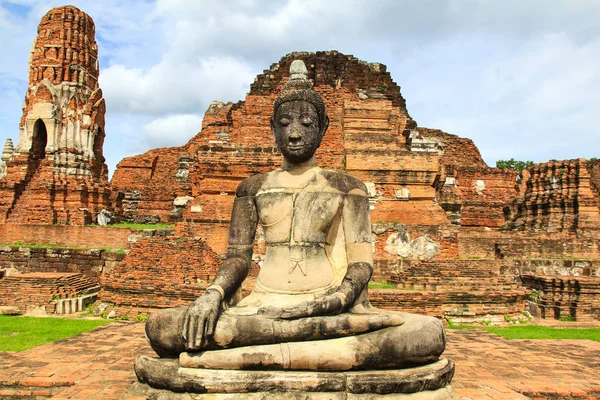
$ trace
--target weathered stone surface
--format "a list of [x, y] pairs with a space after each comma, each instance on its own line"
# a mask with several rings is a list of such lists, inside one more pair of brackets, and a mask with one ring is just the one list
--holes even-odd
[[285, 392], [278, 393], [262, 392], [258, 393], [204, 394], [175, 393], [170, 391], [152, 388], [147, 385], [138, 383], [131, 389], [131, 393], [135, 395], [142, 395], [151, 400], [445, 400], [457, 397], [451, 385], [435, 390], [430, 390], [408, 394], [388, 394], [384, 395], [374, 394], [357, 394], [341, 392]]
[[[280, 393], [284, 392], [297, 393], [329, 392], [336, 393], [383, 395], [402, 393], [406, 394], [433, 391], [447, 387], [454, 373], [454, 365], [451, 360], [443, 359], [425, 366], [395, 370], [339, 372], [279, 371], [254, 371], [194, 369], [180, 367], [178, 361], [167, 359], [155, 359], [139, 355], [135, 363], [135, 370], [139, 380], [154, 388], [171, 390], [175, 392], [204, 393], [234, 393], [238, 394], [258, 392]], [[424, 399], [434, 399], [437, 397], [420, 397]], [[448, 395], [447, 391], [440, 392]]]
[[22, 314], [22, 311], [16, 306], [0, 306], [0, 315], [17, 315]]
[[[329, 323], [332, 332], [326, 332], [326, 328], [321, 328], [321, 332], [309, 336], [305, 339], [298, 337], [301, 332], [295, 332], [293, 320], [275, 325], [282, 331], [280, 340], [262, 341], [260, 336], [266, 334], [255, 328], [263, 323], [266, 332], [272, 323], [255, 317], [241, 318], [221, 336], [235, 335], [235, 329], [242, 331], [243, 325], [254, 326], [254, 339], [259, 345], [196, 353], [182, 353], [179, 358], [181, 367], [225, 369], [278, 369], [324, 371], [339, 371], [363, 369], [401, 368], [426, 364], [437, 360], [445, 349], [446, 341], [444, 329], [441, 323], [435, 318], [404, 313], [399, 313], [401, 325], [393, 326], [393, 321], [366, 324], [365, 321], [380, 319], [386, 314], [368, 316], [350, 315], [348, 321], [344, 321], [344, 315], [322, 318], [332, 321], [336, 321], [338, 325]], [[217, 332], [215, 341], [219, 340]], [[360, 330], [368, 332], [360, 334]]]
[[112, 214], [107, 210], [103, 209], [98, 215], [97, 219], [98, 225], [105, 226], [109, 224], [111, 219]]
[[390, 234], [386, 242], [385, 250], [392, 254], [396, 254], [400, 257], [414, 259], [430, 259], [440, 254], [440, 244], [426, 236], [421, 236], [411, 241], [408, 232], [399, 232]]

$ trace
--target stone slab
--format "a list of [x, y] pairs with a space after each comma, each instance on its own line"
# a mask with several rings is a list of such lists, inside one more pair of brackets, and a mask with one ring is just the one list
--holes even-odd
[[148, 385], [139, 383], [130, 389], [131, 395], [143, 395], [149, 400], [445, 400], [455, 398], [457, 395], [450, 384], [440, 389], [409, 394], [389, 394], [385, 395], [373, 394], [357, 394], [338, 392], [311, 392], [271, 393], [267, 392], [247, 393], [220, 393], [202, 394], [174, 393], [170, 391], [150, 388]]
[[21, 314], [21, 313], [18, 307], [14, 306], [0, 306], [0, 315], [17, 315]]
[[454, 363], [448, 359], [442, 359], [428, 365], [412, 368], [392, 370], [323, 372], [309, 371], [269, 371], [197, 369], [180, 367], [177, 359], [161, 359], [141, 356], [136, 358], [135, 369], [139, 381], [157, 389], [166, 389], [175, 391], [201, 394], [210, 393], [228, 393], [293, 392], [297, 393], [310, 392], [322, 392], [363, 394], [370, 393], [375, 394], [412, 393], [437, 390], [448, 386], [454, 374]]

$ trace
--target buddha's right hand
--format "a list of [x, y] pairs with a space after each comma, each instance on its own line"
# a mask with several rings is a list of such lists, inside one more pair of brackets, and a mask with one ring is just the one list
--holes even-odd
[[193, 302], [188, 308], [184, 316], [184, 322], [182, 334], [186, 350], [190, 352], [198, 351], [207, 344], [208, 338], [214, 334], [215, 329], [222, 301], [221, 294], [217, 291], [213, 290], [209, 290]]

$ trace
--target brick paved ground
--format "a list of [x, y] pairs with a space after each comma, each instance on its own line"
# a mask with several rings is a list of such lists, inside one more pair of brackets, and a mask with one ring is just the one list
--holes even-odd
[[[480, 330], [449, 330], [449, 342], [446, 356], [456, 361], [456, 374], [452, 384], [462, 399], [482, 400], [497, 399], [600, 399], [600, 343], [591, 341], [561, 340], [507, 340]], [[139, 400], [127, 390], [136, 379], [131, 366], [136, 354], [153, 354], [144, 338], [143, 325], [136, 323], [114, 323], [74, 337], [19, 353], [0, 352], [0, 398], [51, 398], [57, 400], [93, 399], [98, 400], [120, 399]]]

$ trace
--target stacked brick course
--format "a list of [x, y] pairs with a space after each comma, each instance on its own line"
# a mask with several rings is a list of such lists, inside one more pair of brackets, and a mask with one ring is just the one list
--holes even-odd
[[125, 257], [125, 253], [121, 253], [99, 250], [62, 249], [46, 248], [35, 248], [11, 246], [0, 247], [0, 270], [10, 271], [12, 275], [19, 273], [25, 274], [35, 272], [42, 273], [46, 272], [53, 273], [81, 273], [85, 276], [98, 282], [99, 276], [112, 270]]
[[8, 245], [19, 243], [34, 245], [37, 244], [45, 244], [64, 247], [80, 247], [106, 249], [127, 249], [136, 238], [141, 236], [140, 231], [127, 228], [123, 228], [96, 226], [76, 226], [54, 225], [34, 225], [12, 224], [0, 224], [0, 245]]
[[534, 309], [541, 317], [558, 319], [565, 318], [571, 318], [578, 321], [583, 321], [600, 320], [600, 279], [588, 277], [550, 276], [545, 276], [523, 275], [522, 279], [525, 285], [537, 291], [539, 297], [535, 299]]
[[34, 39], [29, 62], [29, 86], [26, 92], [18, 145], [14, 149], [5, 145], [0, 177], [0, 222], [53, 224], [57, 223], [82, 225], [94, 221], [101, 209], [110, 207], [110, 192], [108, 182], [108, 173], [103, 154], [105, 102], [98, 84], [99, 66], [94, 22], [89, 16], [71, 5], [50, 10], [42, 19], [38, 28], [38, 36]]
[[101, 275], [100, 280], [102, 289], [100, 295], [101, 299], [121, 306], [139, 308], [161, 308], [187, 305], [201, 294], [208, 285], [209, 280], [213, 280], [220, 265], [220, 261], [216, 254], [201, 239], [166, 237], [157, 236], [142, 239], [135, 243], [129, 255], [109, 273]]
[[165, 148], [152, 150], [140, 155], [124, 159], [118, 165], [111, 182], [112, 200], [116, 213], [124, 220], [141, 223], [178, 220], [183, 211], [183, 207], [178, 208], [174, 204], [175, 199], [192, 195], [189, 173], [189, 167], [193, 159], [185, 145], [181, 147]]
[[393, 271], [388, 270], [386, 280], [397, 287], [393, 290], [372, 290], [369, 295], [375, 305], [383, 308], [403, 310], [459, 320], [501, 322], [504, 318], [504, 314], [517, 315], [523, 311], [525, 300], [530, 292], [521, 285], [516, 274], [512, 274], [513, 270], [505, 267], [499, 260], [402, 260]]
[[5, 277], [0, 280], [0, 306], [17, 306], [22, 313], [29, 311], [32, 307], [37, 307], [51, 314], [55, 312], [57, 304], [63, 299], [74, 298], [98, 292], [99, 288], [97, 282], [78, 273], [35, 273], [29, 273]]

